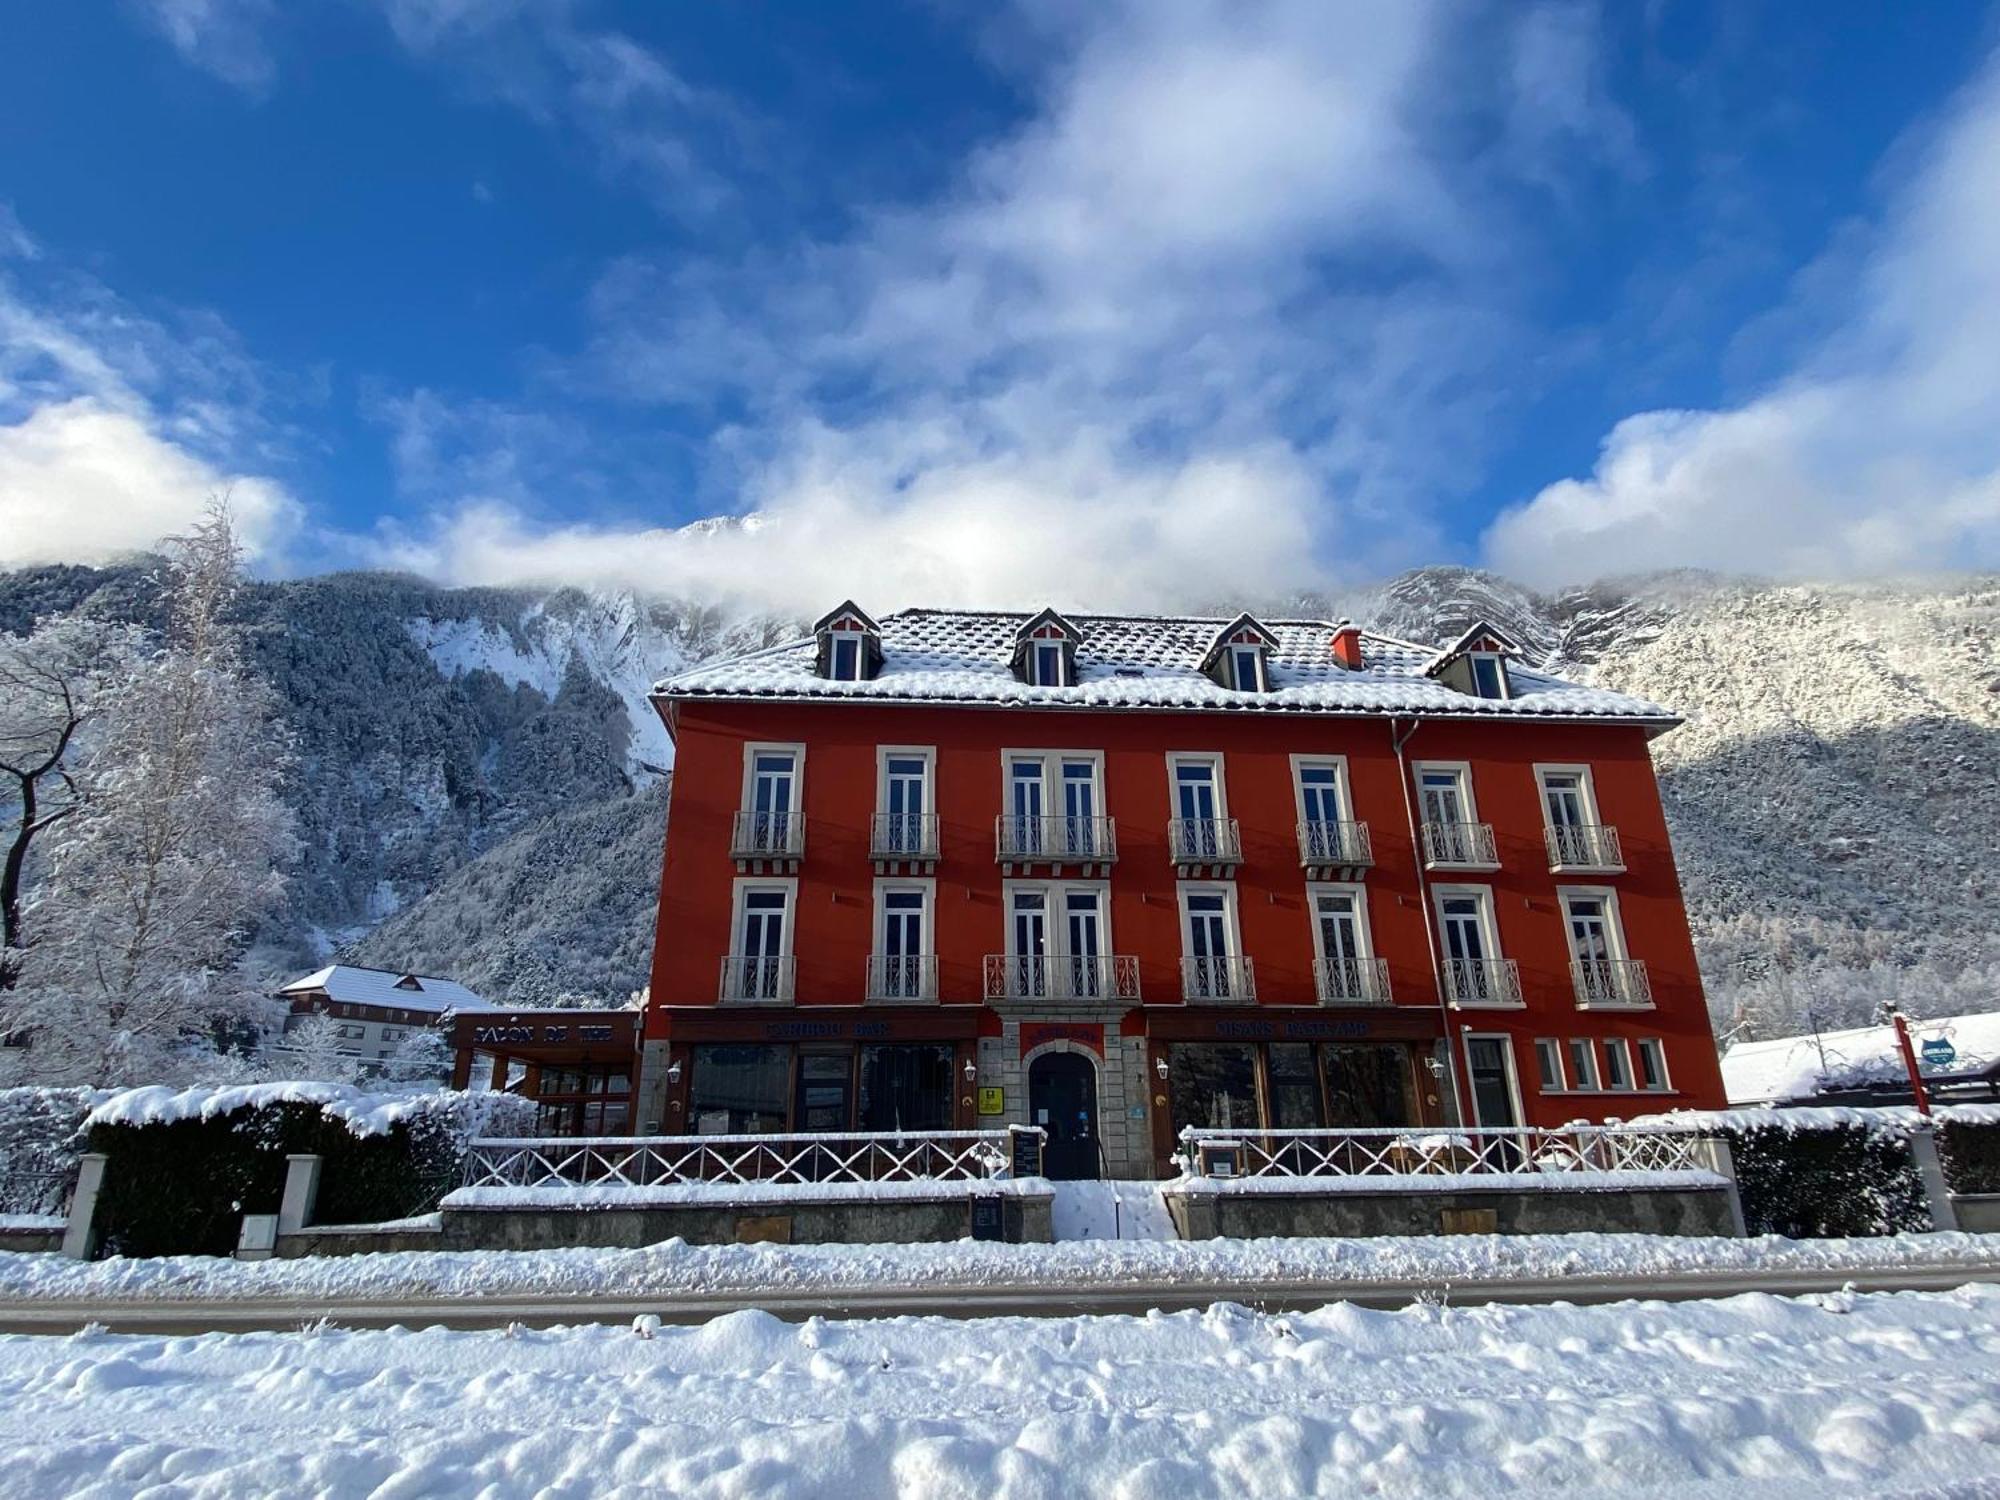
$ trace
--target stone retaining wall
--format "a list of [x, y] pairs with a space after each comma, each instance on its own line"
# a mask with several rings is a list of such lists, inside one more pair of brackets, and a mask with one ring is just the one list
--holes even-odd
[[1181, 1239], [1285, 1237], [1353, 1237], [1474, 1233], [1529, 1234], [1600, 1232], [1730, 1236], [1737, 1233], [1728, 1187], [1701, 1186], [1685, 1188], [1607, 1189], [1459, 1190], [1257, 1194], [1236, 1188], [1221, 1192], [1164, 1190], [1165, 1200]]

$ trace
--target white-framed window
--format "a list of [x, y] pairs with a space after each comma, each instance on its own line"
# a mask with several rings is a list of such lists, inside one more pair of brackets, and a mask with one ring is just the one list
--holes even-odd
[[1600, 1040], [1600, 1053], [1602, 1061], [1602, 1086], [1609, 1091], [1631, 1091], [1633, 1082], [1630, 1053], [1623, 1039], [1606, 1038]]
[[1228, 817], [1227, 801], [1223, 770], [1223, 757], [1219, 754], [1203, 752], [1169, 752], [1166, 757], [1170, 787], [1170, 816], [1181, 819], [1195, 819], [1213, 822]]
[[1104, 759], [1102, 751], [1007, 750], [1002, 755], [1006, 784], [1006, 815], [1013, 820], [1014, 846], [1031, 855], [1045, 858], [1087, 859], [1103, 854], [1109, 838], [1102, 823]]
[[1002, 887], [1006, 913], [1005, 950], [1010, 972], [1009, 993], [1020, 995], [1092, 996], [1116, 993], [1110, 972], [1112, 955], [1108, 883], [1101, 881], [1004, 881]]
[[1559, 830], [1594, 826], [1600, 823], [1591, 768], [1582, 764], [1537, 764], [1534, 769], [1541, 796], [1545, 827]]
[[1359, 883], [1309, 882], [1306, 886], [1316, 957], [1324, 960], [1365, 961], [1373, 957], [1365, 886]]
[[1627, 957], [1616, 890], [1610, 887], [1563, 887], [1558, 887], [1558, 901], [1564, 916], [1566, 936], [1571, 956], [1586, 968], [1586, 983], [1600, 983], [1608, 989], [1615, 983], [1614, 966]]
[[1230, 685], [1238, 691], [1262, 692], [1268, 689], [1263, 647], [1241, 643], [1229, 646], [1226, 653]]
[[1247, 970], [1240, 960], [1241, 946], [1236, 887], [1231, 882], [1180, 882], [1177, 886], [1183, 945], [1184, 993], [1190, 998], [1243, 998], [1249, 989]]
[[1474, 696], [1490, 699], [1507, 699], [1510, 695], [1510, 687], [1505, 660], [1500, 654], [1491, 652], [1472, 652], [1467, 658]]
[[860, 681], [863, 676], [864, 648], [862, 634], [854, 631], [835, 631], [829, 633], [828, 675], [831, 680], [844, 681]]
[[879, 848], [916, 854], [926, 849], [929, 821], [935, 810], [935, 748], [926, 746], [877, 746], [877, 812], [883, 820], [882, 837], [875, 840]]
[[1572, 1089], [1583, 1091], [1596, 1091], [1599, 1087], [1599, 1076], [1593, 1043], [1589, 1039], [1573, 1038], [1567, 1042], [1570, 1085]]
[[355, 1024], [341, 1024], [336, 1026], [335, 1031], [336, 1037], [346, 1040], [354, 1040], [366, 1038], [366, 1026]]
[[1564, 1071], [1561, 1042], [1554, 1038], [1537, 1038], [1535, 1044], [1539, 1089], [1545, 1093], [1565, 1091], [1567, 1086]]
[[1471, 1106], [1475, 1124], [1492, 1128], [1515, 1128], [1522, 1123], [1520, 1092], [1511, 1036], [1503, 1033], [1467, 1033], [1464, 1037], [1464, 1052], [1471, 1093]]
[[1068, 686], [1067, 652], [1063, 641], [1048, 639], [1035, 639], [1029, 643], [1026, 654], [1027, 681], [1032, 685], [1049, 686]]
[[734, 884], [732, 929], [735, 955], [774, 960], [788, 957], [792, 954], [793, 922], [798, 883], [795, 877], [738, 879]]
[[1641, 1038], [1636, 1045], [1640, 1089], [1650, 1092], [1668, 1092], [1671, 1088], [1662, 1041], [1657, 1038]]
[[773, 821], [797, 816], [802, 808], [804, 745], [795, 743], [752, 743], [745, 746], [742, 809]]
[[1425, 823], [1449, 825], [1471, 824], [1478, 821], [1469, 764], [1461, 762], [1418, 762], [1415, 768], [1418, 783], [1421, 817]]
[[1454, 1002], [1462, 1004], [1520, 1004], [1511, 969], [1502, 959], [1492, 889], [1486, 885], [1433, 884], [1432, 893], [1440, 946], [1446, 969], [1447, 993]]
[[1345, 757], [1313, 757], [1293, 755], [1291, 759], [1296, 806], [1299, 823], [1309, 825], [1338, 824], [1354, 821]]
[[935, 880], [927, 879], [881, 879], [875, 883], [875, 955], [879, 972], [873, 976], [875, 993], [886, 998], [929, 999], [935, 967]]

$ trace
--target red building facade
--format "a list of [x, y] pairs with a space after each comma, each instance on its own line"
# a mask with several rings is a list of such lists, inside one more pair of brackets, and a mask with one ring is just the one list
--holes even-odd
[[1052, 1174], [1160, 1174], [1182, 1126], [1545, 1125], [1723, 1103], [1719, 1071], [1648, 745], [1675, 721], [1659, 707], [1530, 672], [1499, 632], [1480, 628], [1443, 653], [1317, 621], [1143, 619], [910, 611], [875, 622], [850, 604], [822, 621], [814, 637], [662, 683], [657, 700], [678, 747], [636, 1124], [667, 1133], [1046, 1125]]

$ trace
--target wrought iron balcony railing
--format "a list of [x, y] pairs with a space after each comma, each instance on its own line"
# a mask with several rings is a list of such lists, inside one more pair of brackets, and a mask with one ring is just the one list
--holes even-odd
[[1105, 863], [1117, 860], [1115, 820], [1107, 816], [1034, 815], [1000, 815], [996, 821], [996, 860], [1003, 862], [1038, 863]]
[[1443, 977], [1447, 1000], [1460, 1004], [1487, 1005], [1517, 1005], [1523, 1001], [1517, 962], [1510, 959], [1451, 959], [1446, 962]]
[[790, 1003], [794, 1000], [795, 961], [791, 956], [729, 955], [722, 959], [719, 998], [722, 1003]]
[[1494, 835], [1490, 823], [1425, 822], [1421, 827], [1426, 865], [1434, 867], [1491, 868], [1498, 865]]
[[790, 811], [740, 811], [735, 814], [730, 852], [733, 858], [797, 858], [802, 855], [805, 835], [805, 819], [802, 813]]
[[1253, 963], [1247, 956], [1185, 956], [1182, 960], [1182, 990], [1185, 1001], [1204, 1003], [1249, 1003], [1256, 999]]
[[892, 955], [870, 954], [867, 961], [866, 996], [867, 1000], [914, 1003], [935, 1001], [938, 997], [937, 955]]
[[1646, 965], [1641, 959], [1572, 959], [1572, 974], [1577, 1005], [1588, 1008], [1648, 1008], [1653, 1002]]
[[985, 956], [984, 989], [986, 999], [1034, 999], [1136, 1002], [1141, 998], [1137, 959], [1131, 955], [1016, 955], [998, 954]]
[[1310, 867], [1331, 866], [1364, 867], [1373, 865], [1372, 842], [1368, 826], [1365, 822], [1308, 822], [1297, 824], [1301, 864]]
[[1236, 865], [1242, 862], [1240, 831], [1237, 819], [1195, 818], [1169, 819], [1168, 830], [1171, 859], [1176, 865]]
[[1330, 1005], [1364, 1005], [1387, 1004], [1391, 1001], [1387, 960], [1382, 958], [1322, 957], [1315, 961], [1316, 987], [1320, 1003]]
[[1551, 871], [1581, 870], [1596, 871], [1621, 871], [1625, 868], [1618, 831], [1613, 825], [1554, 825], [1545, 830]]
[[936, 814], [895, 814], [879, 813], [871, 819], [870, 858], [881, 860], [937, 859], [939, 852], [939, 822]]

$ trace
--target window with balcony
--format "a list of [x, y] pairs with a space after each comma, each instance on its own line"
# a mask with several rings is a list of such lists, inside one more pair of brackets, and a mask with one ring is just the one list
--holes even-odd
[[1233, 1003], [1255, 1000], [1252, 962], [1241, 954], [1234, 886], [1200, 885], [1183, 882], [1179, 888], [1183, 935], [1183, 999], [1199, 1003]]
[[1354, 821], [1344, 757], [1310, 758], [1294, 756], [1292, 761], [1301, 863], [1310, 871], [1365, 867], [1373, 864], [1370, 836], [1365, 825]]
[[734, 943], [732, 952], [724, 957], [720, 996], [723, 1001], [786, 1003], [793, 999], [792, 925], [797, 892], [796, 881], [771, 882], [737, 881], [735, 889]]
[[1241, 863], [1240, 837], [1236, 821], [1228, 817], [1221, 756], [1173, 753], [1167, 756], [1170, 790], [1169, 848], [1172, 861], [1186, 871], [1196, 866], [1209, 867], [1204, 873], [1223, 873]]
[[986, 992], [988, 999], [1043, 999], [1075, 1001], [1128, 1001], [1138, 999], [1136, 959], [1111, 952], [1107, 886], [1095, 883], [1007, 883], [1007, 951], [987, 959]]
[[933, 934], [934, 882], [901, 883], [881, 881], [876, 885], [876, 938], [867, 976], [867, 999], [887, 1001], [925, 1002], [937, 999], [937, 967]]
[[1517, 965], [1500, 956], [1491, 889], [1483, 886], [1435, 886], [1433, 891], [1443, 966], [1443, 982], [1447, 1000], [1459, 1005], [1517, 1005], [1522, 1002]]
[[802, 777], [803, 747], [795, 745], [753, 744], [746, 747], [743, 797], [732, 834], [732, 855], [740, 861], [752, 859], [796, 859], [803, 851]]
[[1385, 961], [1373, 957], [1367, 914], [1365, 889], [1358, 884], [1308, 885], [1308, 901], [1312, 913], [1317, 998], [1324, 1005], [1382, 1004], [1390, 1000]]
[[938, 856], [938, 830], [933, 787], [935, 751], [928, 747], [881, 747], [878, 751], [878, 798], [871, 838], [871, 855], [878, 861], [934, 861]]
[[1579, 1007], [1647, 1007], [1653, 1003], [1645, 963], [1628, 957], [1615, 892], [1607, 888], [1566, 887], [1557, 889], [1570, 950], [1575, 997]]
[[1555, 871], [1578, 870], [1623, 871], [1624, 865], [1618, 831], [1600, 820], [1589, 767], [1580, 765], [1564, 766], [1543, 765], [1535, 768], [1541, 792], [1550, 867]]
[[1094, 752], [1006, 752], [1007, 810], [1000, 816], [996, 856], [1003, 861], [1027, 863], [1091, 864], [1116, 858], [1111, 820], [1103, 815], [1102, 756]]
[[1469, 766], [1463, 763], [1419, 763], [1415, 769], [1418, 786], [1424, 860], [1430, 868], [1493, 868], [1499, 865], [1491, 825], [1478, 821]]

